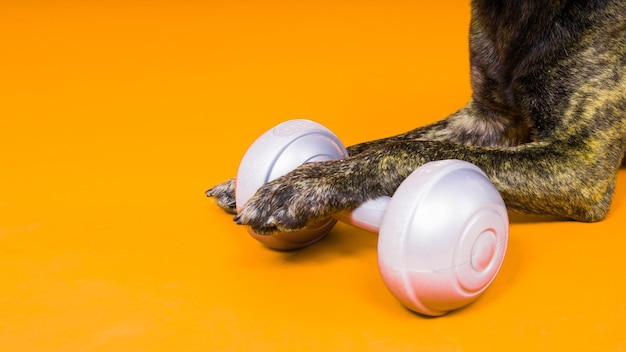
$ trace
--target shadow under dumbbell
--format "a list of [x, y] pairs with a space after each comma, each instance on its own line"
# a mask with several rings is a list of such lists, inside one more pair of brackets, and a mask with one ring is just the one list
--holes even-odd
[[303, 248], [294, 250], [276, 251], [282, 253], [285, 261], [296, 263], [300, 262], [315, 261], [324, 261], [353, 256], [360, 256], [366, 253], [371, 253], [375, 256], [377, 251], [378, 235], [349, 225], [338, 222], [334, 227], [327, 235], [317, 242]]

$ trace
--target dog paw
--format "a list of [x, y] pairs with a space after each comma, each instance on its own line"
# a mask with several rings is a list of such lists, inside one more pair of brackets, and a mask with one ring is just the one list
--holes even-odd
[[255, 233], [262, 234], [271, 234], [277, 232], [288, 232], [302, 229], [309, 223], [323, 219], [345, 206], [339, 201], [337, 184], [320, 170], [318, 163], [308, 163], [290, 173], [266, 184], [259, 189], [256, 193], [243, 207], [234, 219], [238, 224], [250, 226]]
[[278, 182], [273, 182], [262, 187], [244, 206], [234, 220], [241, 225], [246, 225], [251, 227], [253, 231], [259, 234], [269, 234], [277, 232], [284, 232], [295, 231], [304, 227], [311, 215], [301, 210], [309, 207], [310, 203], [303, 198], [299, 190], [292, 186]]
[[232, 179], [217, 185], [206, 191], [205, 194], [209, 197], [213, 197], [216, 201], [217, 205], [224, 210], [229, 213], [236, 214], [235, 189], [235, 180], [233, 177]]

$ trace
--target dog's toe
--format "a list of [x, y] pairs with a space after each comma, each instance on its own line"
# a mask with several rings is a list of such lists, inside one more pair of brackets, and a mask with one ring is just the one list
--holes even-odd
[[227, 181], [217, 185], [211, 188], [205, 192], [205, 196], [214, 198], [218, 206], [224, 210], [230, 213], [236, 213], [236, 205], [234, 189], [234, 178]]

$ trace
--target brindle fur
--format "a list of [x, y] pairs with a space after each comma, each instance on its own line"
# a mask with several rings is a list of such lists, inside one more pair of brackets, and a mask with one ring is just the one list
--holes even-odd
[[[626, 150], [626, 0], [473, 0], [470, 33], [470, 61], [473, 96], [467, 105], [441, 121], [394, 137], [359, 144], [348, 148], [350, 157], [343, 160], [304, 164], [292, 172], [265, 185], [247, 203], [235, 218], [238, 223], [251, 226], [258, 233], [296, 230], [315, 220], [323, 218], [343, 209], [353, 209], [366, 200], [392, 194], [401, 182], [414, 170], [427, 162], [442, 159], [459, 159], [471, 162], [484, 170], [500, 192], [509, 209], [526, 213], [552, 215], [585, 222], [599, 221], [607, 215], [612, 198], [617, 172]], [[216, 197], [218, 204], [227, 210], [234, 211], [233, 179], [208, 190], [207, 195]]]

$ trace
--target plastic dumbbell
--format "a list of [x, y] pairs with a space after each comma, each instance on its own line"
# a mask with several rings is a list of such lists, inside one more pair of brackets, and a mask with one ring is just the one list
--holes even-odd
[[[252, 236], [270, 248], [285, 250], [301, 248], [317, 241], [326, 235], [338, 220], [379, 234], [378, 247], [378, 259], [380, 272], [387, 287], [404, 306], [421, 314], [438, 316], [471, 303], [490, 285], [502, 265], [508, 241], [508, 216], [504, 202], [485, 174], [473, 164], [457, 160], [442, 160], [428, 163], [417, 169], [400, 185], [392, 197], [382, 197], [366, 202], [354, 210], [341, 212], [330, 218], [308, 225], [304, 230], [270, 235], [260, 235], [248, 230]], [[280, 124], [265, 133], [250, 146], [240, 164], [236, 180], [236, 206], [239, 211], [261, 186], [307, 162], [333, 160], [347, 157], [347, 152], [337, 137], [324, 126], [308, 120], [291, 120]]]

